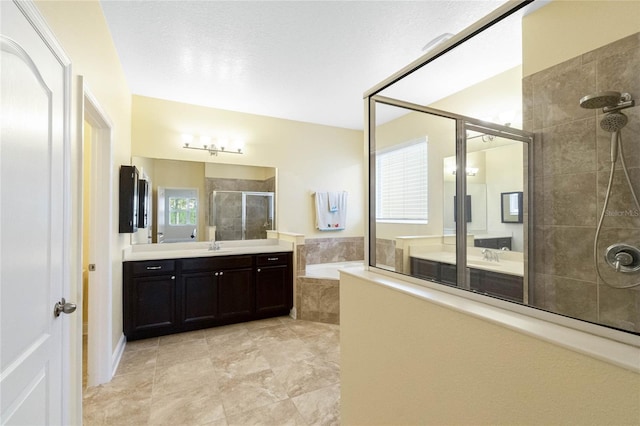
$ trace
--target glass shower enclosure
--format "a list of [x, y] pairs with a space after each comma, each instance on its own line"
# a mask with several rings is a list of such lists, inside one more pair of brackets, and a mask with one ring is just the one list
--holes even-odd
[[214, 191], [210, 193], [209, 226], [215, 226], [215, 237], [217, 241], [263, 239], [267, 238], [267, 230], [274, 230], [274, 192], [224, 191]]

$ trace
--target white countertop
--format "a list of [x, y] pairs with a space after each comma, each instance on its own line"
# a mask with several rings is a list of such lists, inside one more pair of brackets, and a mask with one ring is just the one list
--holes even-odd
[[[521, 253], [508, 251], [494, 250], [490, 250], [498, 254], [499, 258], [499, 262], [485, 260], [481, 254], [482, 248], [469, 248], [467, 255], [467, 267], [518, 276], [524, 276], [524, 264]], [[410, 257], [434, 261], [442, 263], [456, 264], [456, 256], [450, 247], [443, 248], [436, 245], [417, 248], [412, 247], [410, 251]]]
[[270, 239], [263, 240], [227, 241], [220, 241], [220, 250], [209, 250], [210, 243], [206, 242], [182, 243], [152, 244], [144, 244], [131, 246], [123, 250], [123, 261], [136, 261], [204, 257], [268, 253], [283, 252], [293, 252], [293, 243]]

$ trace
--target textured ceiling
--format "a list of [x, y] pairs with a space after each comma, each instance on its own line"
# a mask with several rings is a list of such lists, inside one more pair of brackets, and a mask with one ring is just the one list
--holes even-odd
[[[134, 94], [230, 110], [354, 129], [363, 128], [363, 93], [423, 54], [422, 48], [431, 40], [445, 33], [457, 33], [502, 4], [503, 0], [444, 1], [113, 1], [102, 0], [102, 6], [130, 87]], [[520, 58], [520, 51], [508, 51], [507, 65], [496, 63], [496, 73]], [[450, 90], [440, 80], [438, 97]], [[472, 63], [474, 58], [467, 56], [463, 59]]]

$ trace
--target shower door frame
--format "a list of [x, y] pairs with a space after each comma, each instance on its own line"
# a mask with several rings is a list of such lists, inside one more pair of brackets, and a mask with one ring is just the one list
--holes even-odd
[[209, 226], [217, 226], [215, 222], [216, 216], [214, 206], [216, 193], [228, 193], [241, 194], [241, 239], [235, 241], [242, 241], [246, 240], [247, 223], [246, 222], [247, 195], [260, 196], [270, 196], [270, 204], [269, 209], [272, 214], [271, 219], [271, 230], [275, 230], [275, 192], [269, 191], [256, 191], [222, 190], [214, 190], [210, 192], [209, 219]]
[[247, 216], [246, 212], [247, 208], [247, 196], [270, 196], [270, 203], [269, 210], [272, 214], [270, 220], [271, 218], [271, 229], [265, 231], [273, 230], [274, 226], [275, 219], [274, 200], [274, 192], [246, 191], [242, 191], [242, 208], [243, 212], [242, 219], [242, 234], [243, 240], [246, 240], [247, 224]]
[[[366, 116], [365, 137], [368, 143], [369, 169], [369, 230], [367, 242], [368, 263], [369, 268], [381, 269], [376, 266], [376, 220], [375, 213], [376, 187], [370, 183], [376, 182], [376, 151], [375, 147], [376, 135], [376, 119], [375, 108], [377, 103], [455, 120], [456, 162], [456, 170], [465, 170], [467, 161], [467, 130], [503, 138], [527, 143], [527, 156], [523, 162], [527, 167], [525, 183], [526, 192], [523, 204], [526, 208], [524, 213], [527, 220], [525, 244], [524, 249], [526, 270], [523, 277], [523, 305], [530, 307], [529, 302], [533, 297], [533, 286], [528, 285], [534, 281], [534, 271], [527, 265], [532, 265], [535, 252], [533, 233], [534, 228], [533, 189], [533, 172], [529, 165], [533, 165], [535, 134], [530, 132], [454, 113], [379, 95], [372, 95], [365, 99], [367, 112]], [[467, 270], [467, 222], [463, 220], [456, 220], [456, 281], [459, 288], [468, 290], [470, 286]], [[467, 190], [466, 173], [456, 173], [456, 195], [464, 195], [456, 197], [455, 202], [458, 218], [466, 218], [467, 206], [465, 201]]]

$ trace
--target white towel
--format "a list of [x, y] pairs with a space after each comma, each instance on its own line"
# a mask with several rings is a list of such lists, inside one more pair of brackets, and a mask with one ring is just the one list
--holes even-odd
[[322, 231], [327, 231], [344, 230], [346, 223], [347, 191], [340, 192], [316, 192], [315, 200], [316, 206], [316, 227]]
[[339, 192], [328, 192], [327, 194], [328, 204], [328, 208], [330, 212], [337, 212], [339, 209], [339, 205], [341, 193]]

